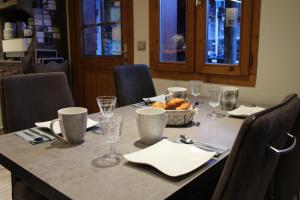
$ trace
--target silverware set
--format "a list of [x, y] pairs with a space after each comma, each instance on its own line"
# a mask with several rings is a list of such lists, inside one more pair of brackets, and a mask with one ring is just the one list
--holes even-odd
[[193, 140], [189, 137], [185, 135], [180, 135], [180, 138], [178, 142], [184, 143], [187, 144], [191, 144], [198, 148], [202, 149], [203, 150], [212, 152], [216, 152], [216, 155], [215, 153], [214, 157], [218, 157], [222, 155], [224, 152], [228, 151], [228, 149], [220, 148], [222, 147], [217, 147], [212, 145], [197, 141]]
[[35, 130], [31, 128], [29, 129], [23, 130], [22, 132], [26, 135], [33, 139], [34, 140], [29, 143], [36, 144], [52, 140], [54, 138], [52, 138], [45, 133], [43, 133], [43, 134], [38, 131]]

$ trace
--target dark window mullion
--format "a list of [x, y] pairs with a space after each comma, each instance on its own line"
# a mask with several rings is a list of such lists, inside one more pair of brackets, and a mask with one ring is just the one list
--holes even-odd
[[100, 26], [106, 26], [120, 24], [120, 22], [101, 22], [103, 23], [89, 24], [85, 24], [81, 26], [81, 29], [89, 27]]

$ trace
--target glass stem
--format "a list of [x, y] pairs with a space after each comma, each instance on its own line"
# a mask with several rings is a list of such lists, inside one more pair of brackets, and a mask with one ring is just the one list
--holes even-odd
[[114, 156], [115, 154], [115, 142], [111, 142], [110, 149], [110, 153], [109, 154], [110, 156]]

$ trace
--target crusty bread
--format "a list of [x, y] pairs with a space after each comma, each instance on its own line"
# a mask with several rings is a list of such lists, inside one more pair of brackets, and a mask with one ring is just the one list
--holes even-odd
[[152, 107], [165, 109], [168, 110], [189, 110], [187, 109], [191, 108], [192, 104], [188, 102], [187, 103], [184, 99], [180, 98], [172, 98], [171, 100], [166, 103], [160, 102], [156, 102], [152, 104]]
[[168, 109], [175, 109], [185, 102], [185, 100], [181, 98], [172, 98], [171, 100], [167, 102], [166, 107]]
[[156, 102], [152, 104], [152, 107], [166, 109], [166, 103], [160, 102]]
[[182, 103], [179, 107], [176, 107], [176, 110], [187, 110], [191, 107], [191, 103], [187, 102]]

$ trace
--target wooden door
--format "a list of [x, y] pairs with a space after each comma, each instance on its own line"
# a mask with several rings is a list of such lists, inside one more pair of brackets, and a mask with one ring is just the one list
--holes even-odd
[[72, 73], [73, 93], [77, 105], [88, 107], [89, 113], [98, 112], [98, 107], [96, 101], [96, 96], [107, 95], [115, 95], [115, 89], [113, 72], [113, 68], [118, 65], [129, 63], [133, 63], [133, 0], [68, 0], [69, 15], [71, 64]]

